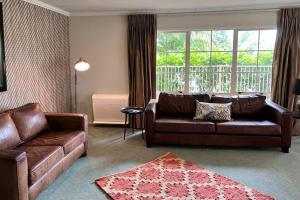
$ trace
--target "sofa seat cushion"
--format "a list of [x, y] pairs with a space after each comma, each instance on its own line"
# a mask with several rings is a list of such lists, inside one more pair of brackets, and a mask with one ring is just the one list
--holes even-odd
[[244, 135], [280, 135], [281, 133], [281, 129], [280, 125], [277, 124], [267, 120], [260, 120], [254, 121], [256, 120], [240, 119], [236, 119], [231, 121], [225, 122], [216, 123], [216, 132], [219, 133], [231, 134]]
[[177, 117], [179, 118], [171, 117], [161, 117], [156, 120], [155, 125], [155, 131], [160, 132], [172, 132], [193, 133], [210, 133], [215, 132], [215, 125], [213, 122], [209, 122], [200, 120], [193, 120], [192, 118], [184, 117]]
[[60, 161], [64, 158], [64, 153], [62, 147], [58, 146], [26, 146], [22, 145], [17, 147], [16, 146], [15, 150], [26, 152], [28, 165], [29, 185], [32, 185], [51, 169], [54, 166]]
[[65, 154], [68, 154], [85, 141], [85, 133], [82, 131], [48, 131], [41, 134], [35, 138], [24, 143], [25, 146], [62, 146]]

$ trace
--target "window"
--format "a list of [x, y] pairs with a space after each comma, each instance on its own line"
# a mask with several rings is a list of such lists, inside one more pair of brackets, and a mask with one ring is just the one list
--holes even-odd
[[207, 31], [166, 32], [159, 32], [157, 40], [157, 87], [159, 91], [175, 91], [196, 92], [219, 93], [235, 94], [241, 92], [261, 92], [268, 95], [271, 90], [271, 81], [273, 52], [276, 34], [276, 30], [211, 30]]

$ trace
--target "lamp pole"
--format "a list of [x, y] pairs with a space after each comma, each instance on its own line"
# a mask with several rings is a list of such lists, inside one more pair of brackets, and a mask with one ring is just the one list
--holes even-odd
[[77, 112], [77, 80], [78, 82], [77, 77], [77, 71], [85, 71], [89, 69], [90, 67], [89, 63], [81, 57], [80, 57], [78, 61], [76, 62], [74, 66], [75, 70], [75, 78], [74, 76], [75, 80], [74, 79], [75, 83], [75, 89], [74, 94], [75, 102], [74, 100], [75, 108], [75, 112]]

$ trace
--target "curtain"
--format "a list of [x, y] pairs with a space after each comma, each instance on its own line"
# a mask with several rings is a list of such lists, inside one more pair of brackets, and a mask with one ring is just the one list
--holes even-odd
[[294, 86], [295, 80], [300, 74], [300, 8], [292, 8], [290, 9], [281, 9], [279, 13], [278, 23], [277, 28], [277, 38], [275, 48], [274, 58], [273, 63], [273, 70], [272, 97], [273, 101], [284, 107], [288, 108], [289, 110], [293, 110], [296, 101], [295, 96], [292, 91]]
[[[156, 46], [157, 24], [157, 20], [156, 15], [144, 14], [146, 15], [128, 15], [128, 51], [129, 73], [129, 106], [146, 107], [150, 99], [156, 97]], [[135, 127], [139, 127], [139, 117], [129, 123]]]

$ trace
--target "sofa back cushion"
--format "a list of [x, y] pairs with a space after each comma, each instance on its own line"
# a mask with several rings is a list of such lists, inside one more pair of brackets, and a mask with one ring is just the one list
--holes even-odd
[[0, 150], [8, 149], [12, 148], [21, 142], [17, 129], [13, 121], [8, 113], [3, 113], [1, 114], [0, 115]]
[[169, 93], [160, 93], [158, 103], [158, 113], [163, 115], [166, 114], [170, 114], [187, 115], [194, 116], [196, 109], [196, 99], [200, 102], [209, 102], [210, 98], [208, 94], [201, 94], [197, 93], [193, 94], [189, 94], [175, 93], [177, 94]]
[[20, 136], [22, 140], [25, 140], [30, 138], [42, 131], [47, 129], [48, 127], [47, 121], [45, 115], [42, 111], [39, 104], [37, 103], [31, 103], [23, 106], [10, 111], [13, 120], [16, 126]]
[[239, 96], [239, 102], [241, 113], [242, 114], [256, 114], [262, 110], [264, 108], [265, 104], [266, 96], [258, 95], [250, 95], [252, 96], [244, 95], [246, 96], [242, 95], [244, 96]]
[[232, 107], [231, 110], [233, 115], [249, 115], [249, 114], [253, 115], [259, 113], [265, 105], [266, 96], [258, 95], [249, 95], [229, 96], [219, 96], [213, 95], [211, 98], [211, 103], [232, 103]]

